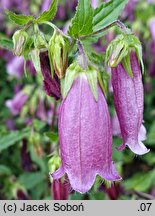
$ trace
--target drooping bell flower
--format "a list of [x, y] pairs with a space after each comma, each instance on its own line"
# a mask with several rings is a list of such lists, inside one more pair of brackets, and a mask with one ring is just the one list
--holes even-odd
[[43, 81], [43, 86], [45, 91], [47, 95], [53, 97], [58, 100], [59, 98], [60, 100], [61, 96], [60, 83], [58, 78], [56, 74], [55, 73], [53, 79], [52, 76], [50, 66], [50, 64], [48, 56], [48, 53], [46, 52], [41, 52], [40, 54], [40, 58], [41, 68], [44, 80]]
[[29, 96], [25, 93], [23, 92], [25, 91], [21, 91], [17, 93], [14, 97], [15, 98], [6, 101], [6, 105], [10, 110], [10, 112], [14, 115], [18, 115], [21, 111], [24, 105], [28, 99]]
[[138, 136], [142, 124], [143, 116], [143, 105], [144, 101], [143, 94], [143, 88], [141, 76], [141, 72], [139, 64], [137, 59], [135, 53], [131, 53], [131, 65], [134, 77], [132, 78], [128, 75], [121, 63], [116, 67], [112, 69], [112, 81], [114, 92], [114, 98], [115, 106], [119, 120], [120, 124], [122, 137], [124, 142], [120, 149], [124, 149], [126, 145], [127, 146], [136, 154], [142, 155], [148, 152], [148, 150], [141, 141], [144, 139], [140, 140], [139, 141]]
[[7, 66], [7, 71], [9, 75], [14, 76], [17, 78], [15, 79], [20, 79], [23, 74], [24, 70], [24, 59], [23, 57], [19, 57], [15, 56], [10, 60], [8, 61]]
[[120, 180], [121, 178], [118, 174], [112, 161], [112, 135], [110, 118], [108, 108], [105, 97], [98, 82], [97, 71], [90, 66], [86, 69], [81, 68], [77, 63], [73, 63], [68, 69], [66, 73], [63, 95], [65, 95], [60, 108], [59, 119], [59, 132], [61, 156], [62, 163], [60, 167], [56, 172], [52, 173], [52, 177], [55, 179], [60, 179], [66, 172], [72, 188], [76, 191], [83, 193], [87, 192], [92, 186], [97, 175], [99, 175], [103, 178], [112, 181]]
[[[123, 144], [117, 149], [122, 150], [127, 146], [136, 154], [143, 155], [149, 151], [142, 142], [146, 137], [146, 131], [142, 125], [143, 119], [144, 94], [142, 80], [140, 65], [139, 61], [142, 61], [141, 51], [141, 47], [140, 43], [136, 37], [132, 35], [126, 35], [116, 39], [111, 43], [113, 43], [110, 49], [108, 47], [108, 54], [110, 57], [109, 63], [112, 69], [112, 81], [114, 97], [114, 101], [115, 107], [119, 121], [121, 130], [121, 135], [123, 139]], [[135, 45], [135, 51], [130, 52], [130, 47], [134, 48]], [[142, 129], [140, 132], [140, 127]]]
[[59, 180], [53, 180], [52, 185], [52, 196], [54, 200], [67, 200], [69, 196], [69, 190], [67, 184], [67, 182], [63, 182], [62, 179], [57, 179]]

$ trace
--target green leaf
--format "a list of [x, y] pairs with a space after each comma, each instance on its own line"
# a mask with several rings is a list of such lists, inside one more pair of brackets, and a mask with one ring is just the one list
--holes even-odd
[[29, 129], [25, 129], [20, 131], [9, 132], [9, 133], [5, 135], [1, 135], [0, 144], [0, 152], [1, 152], [11, 146], [22, 140], [24, 138], [29, 136]]
[[101, 4], [101, 6], [95, 9], [93, 21], [93, 31], [95, 32], [99, 30], [104, 28], [115, 21], [116, 20], [117, 20], [120, 14], [124, 8], [125, 6], [128, 2], [128, 0], [112, 0], [106, 3]]
[[78, 38], [80, 36], [88, 35], [89, 34], [93, 32], [93, 11], [92, 7], [90, 3], [90, 0], [79, 0], [78, 3], [78, 5], [76, 9], [76, 13], [71, 22], [71, 27], [70, 25], [68, 33], [71, 37]]
[[44, 134], [53, 142], [58, 142], [58, 134], [54, 132], [45, 132]]
[[19, 178], [19, 182], [28, 190], [32, 189], [40, 183], [44, 181], [45, 179], [45, 175], [41, 172], [36, 172], [32, 173], [26, 173], [22, 174]]
[[150, 151], [149, 154], [145, 154], [142, 159], [148, 164], [148, 165], [153, 166], [155, 165], [155, 153], [152, 151]]
[[7, 38], [2, 37], [2, 39], [0, 36], [0, 48], [3, 48], [9, 50], [13, 50], [13, 44], [12, 40], [11, 40]]
[[124, 185], [126, 190], [136, 190], [141, 192], [145, 192], [154, 184], [155, 180], [155, 170], [152, 170], [146, 173], [141, 173], [143, 172], [135, 174], [134, 176], [129, 179], [125, 181], [124, 180]]
[[49, 8], [50, 9], [46, 11], [41, 14], [37, 19], [37, 23], [41, 23], [47, 21], [52, 20], [56, 14], [57, 10], [57, 8], [58, 0], [52, 0], [52, 2]]
[[3, 175], [10, 175], [11, 173], [11, 172], [10, 168], [4, 165], [0, 165], [0, 176]]
[[11, 20], [15, 22], [16, 24], [21, 25], [25, 25], [31, 21], [35, 20], [34, 19], [34, 17], [32, 16], [18, 15], [8, 10], [5, 10], [6, 13], [10, 19]]

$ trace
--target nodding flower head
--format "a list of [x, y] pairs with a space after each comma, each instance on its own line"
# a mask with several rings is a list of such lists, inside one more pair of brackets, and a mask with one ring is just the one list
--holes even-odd
[[114, 68], [112, 68], [112, 82], [114, 93], [114, 98], [115, 106], [119, 121], [121, 130], [121, 134], [124, 142], [119, 148], [121, 150], [125, 148], [125, 146], [127, 146], [136, 154], [141, 155], [146, 153], [149, 151], [144, 145], [142, 142], [146, 137], [146, 131], [143, 125], [142, 126], [143, 116], [144, 97], [143, 94], [143, 87], [141, 74], [140, 65], [137, 58], [135, 53], [133, 51], [130, 56], [132, 73], [133, 73], [133, 78], [130, 77], [126, 71], [121, 63], [120, 63]]
[[114, 40], [110, 44], [107, 49], [106, 54], [106, 62], [111, 66], [112, 70], [112, 82], [114, 98], [114, 102], [120, 126], [121, 131], [121, 135], [124, 143], [117, 149], [122, 150], [127, 146], [136, 154], [141, 155], [146, 153], [149, 151], [142, 142], [146, 137], [146, 130], [142, 124], [143, 118], [144, 94], [142, 79], [140, 64], [141, 62], [142, 70], [144, 70], [142, 56], [142, 49], [141, 44], [137, 37], [130, 33], [127, 34], [123, 34], [119, 36]]
[[[105, 97], [97, 80], [97, 72], [93, 67], [89, 67], [85, 70], [73, 64], [68, 68], [64, 86], [69, 84], [69, 80], [72, 80], [72, 84], [70, 88], [66, 88], [68, 92], [62, 102], [59, 115], [59, 128], [60, 146], [62, 163], [59, 169], [55, 172], [51, 174], [54, 179], [60, 179], [66, 172], [72, 188], [76, 191], [83, 193], [87, 192], [92, 186], [95, 180], [96, 175], [99, 175], [103, 178], [112, 181], [120, 180], [121, 178], [118, 174], [112, 161], [112, 135], [110, 118], [107, 103]], [[92, 86], [91, 80], [96, 80]], [[90, 79], [93, 73], [94, 79]], [[73, 73], [75, 75], [73, 80]]]

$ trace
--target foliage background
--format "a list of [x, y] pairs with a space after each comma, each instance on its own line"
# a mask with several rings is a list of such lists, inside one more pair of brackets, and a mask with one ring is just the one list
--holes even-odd
[[[46, 96], [43, 90], [41, 77], [37, 76], [30, 62], [28, 63], [29, 73], [25, 76], [23, 70], [23, 59], [15, 57], [8, 51], [0, 49], [0, 199], [52, 199], [52, 188], [48, 173], [51, 169], [53, 153], [58, 151], [57, 117], [59, 106], [59, 102], [55, 102], [52, 98]], [[143, 156], [136, 156], [127, 149], [122, 152], [118, 152], [115, 148], [122, 141], [118, 138], [114, 137], [113, 144], [113, 158], [124, 180], [110, 187], [104, 182], [98, 179], [90, 192], [84, 195], [76, 193], [69, 188], [70, 194], [68, 199], [151, 199], [155, 198], [155, 90], [155, 38], [152, 37], [151, 32], [150, 20], [155, 16], [155, 1], [130, 0], [120, 18], [123, 21], [139, 36], [143, 46], [143, 54], [145, 69], [145, 73], [143, 77], [145, 92], [145, 109], [144, 115], [145, 125], [147, 129], [147, 139], [145, 143], [150, 149], [150, 153]], [[4, 6], [15, 12], [21, 12], [27, 14], [37, 14], [48, 7], [50, 1], [46, 0], [20, 0], [6, 1], [0, 0], [0, 36], [6, 35], [11, 38], [12, 34], [17, 28], [4, 14]], [[69, 21], [73, 16], [77, 1], [61, 0], [59, 6], [58, 12], [55, 18], [54, 23], [64, 30], [67, 28]], [[94, 49], [100, 52], [104, 52], [109, 42], [115, 37], [116, 32], [114, 28], [111, 31], [94, 45]], [[18, 97], [17, 102], [14, 106], [15, 112], [11, 110], [13, 103], [9, 109], [6, 102], [14, 97], [22, 90], [28, 97], [27, 101], [19, 107], [23, 98]], [[113, 112], [113, 105], [112, 94], [109, 93], [108, 101], [111, 113]], [[43, 29], [50, 34], [50, 28]]]

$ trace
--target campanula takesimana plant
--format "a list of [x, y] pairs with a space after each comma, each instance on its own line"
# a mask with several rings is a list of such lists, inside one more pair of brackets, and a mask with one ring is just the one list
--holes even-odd
[[[57, 198], [67, 197], [60, 193], [63, 191], [62, 177], [66, 174], [72, 188], [80, 193], [84, 193], [91, 189], [97, 175], [108, 181], [116, 181], [121, 179], [112, 160], [112, 127], [106, 97], [106, 80], [103, 79], [103, 57], [112, 69], [112, 82], [115, 107], [119, 121], [120, 129], [119, 135], [123, 138], [123, 144], [117, 149], [122, 150], [127, 146], [136, 154], [144, 154], [148, 152], [142, 141], [146, 139], [146, 131], [143, 125], [143, 88], [140, 62], [143, 71], [142, 50], [141, 45], [137, 37], [121, 22], [117, 19], [126, 4], [129, 0], [120, 0], [116, 1], [112, 0], [97, 7], [96, 2], [93, 8], [89, 0], [79, 0], [75, 15], [70, 23], [67, 34], [66, 34], [51, 22], [55, 15], [57, 10], [57, 0], [53, 0], [48, 11], [44, 11], [37, 19], [32, 16], [24, 16], [16, 15], [9, 11], [6, 12], [13, 21], [23, 27], [13, 35], [14, 49], [15, 55], [23, 55], [26, 60], [31, 59], [38, 74], [42, 73], [44, 90], [47, 95], [61, 101], [58, 119], [58, 130], [60, 147], [60, 151], [54, 151], [55, 155], [51, 157], [52, 165], [50, 170], [53, 181], [53, 189], [56, 193]], [[122, 33], [114, 40], [109, 45], [106, 52], [106, 56], [93, 53], [91, 48], [92, 42], [97, 41], [111, 26], [118, 26]], [[48, 25], [49, 29], [48, 35], [46, 35], [38, 29], [41, 24]], [[49, 31], [54, 28], [53, 35]], [[61, 163], [58, 159], [60, 153], [61, 159]]]

